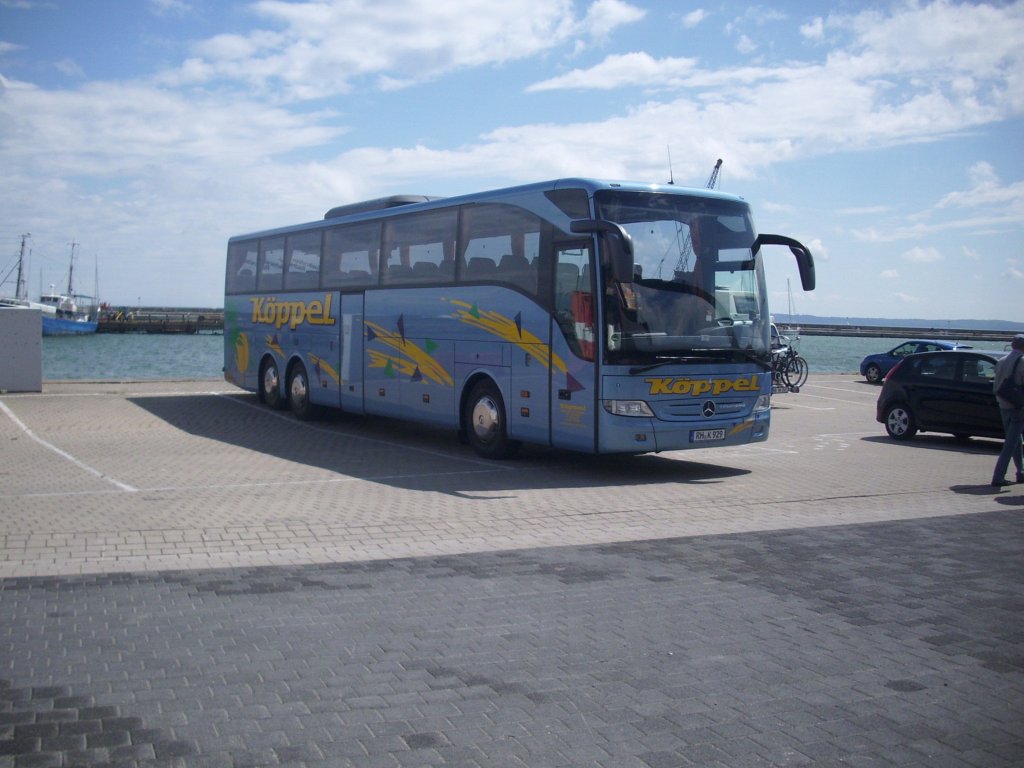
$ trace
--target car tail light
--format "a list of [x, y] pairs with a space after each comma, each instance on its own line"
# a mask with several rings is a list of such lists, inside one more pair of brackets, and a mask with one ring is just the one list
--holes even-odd
[[905, 358], [898, 361], [894, 367], [890, 369], [888, 373], [883, 377], [883, 383], [895, 374], [897, 370], [901, 367], [905, 360]]

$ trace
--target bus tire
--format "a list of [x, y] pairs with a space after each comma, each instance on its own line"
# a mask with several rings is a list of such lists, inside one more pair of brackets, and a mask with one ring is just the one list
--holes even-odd
[[471, 446], [482, 457], [490, 459], [502, 459], [512, 457], [518, 450], [521, 443], [509, 439], [505, 406], [499, 390], [491, 380], [483, 379], [474, 385], [466, 401], [464, 416], [465, 432]]
[[296, 361], [289, 372], [287, 389], [289, 402], [292, 413], [301, 420], [313, 420], [318, 414], [318, 409], [310, 400], [310, 383], [304, 364], [300, 361]]
[[273, 358], [267, 357], [261, 365], [259, 380], [259, 399], [273, 409], [281, 409], [285, 406], [280, 387], [280, 374], [276, 363]]

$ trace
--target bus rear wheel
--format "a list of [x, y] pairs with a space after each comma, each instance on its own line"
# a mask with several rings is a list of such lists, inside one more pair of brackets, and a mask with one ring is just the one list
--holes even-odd
[[272, 358], [268, 358], [262, 365], [260, 371], [260, 400], [275, 410], [284, 407], [284, 401], [281, 395], [279, 370], [276, 363]]
[[310, 402], [310, 390], [309, 379], [304, 365], [300, 361], [293, 364], [288, 380], [288, 391], [290, 407], [294, 415], [301, 420], [310, 420], [316, 418], [318, 410], [316, 406]]
[[466, 402], [464, 416], [465, 432], [471, 446], [480, 456], [490, 459], [500, 459], [512, 457], [520, 447], [520, 442], [508, 439], [507, 417], [502, 397], [496, 386], [490, 380], [483, 380], [474, 385]]

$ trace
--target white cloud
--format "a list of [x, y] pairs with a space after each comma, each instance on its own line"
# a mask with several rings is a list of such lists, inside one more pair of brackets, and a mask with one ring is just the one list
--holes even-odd
[[921, 302], [920, 297], [902, 292], [897, 292], [891, 295], [898, 303], [905, 304], [917, 304]]
[[879, 274], [879, 278], [884, 279], [899, 279], [900, 276], [898, 271], [895, 269], [886, 269]]
[[[825, 61], [710, 69], [695, 59], [656, 58], [645, 52], [612, 55], [600, 64], [536, 83], [527, 89], [532, 92], [567, 89], [639, 88], [646, 92], [670, 89], [681, 92], [677, 100], [633, 109], [638, 120], [650, 115], [685, 114], [697, 130], [719, 137], [729, 148], [733, 168], [756, 167], [764, 162], [745, 150], [763, 151], [762, 138], [783, 152], [777, 159], [935, 139], [1024, 113], [1024, 80], [1017, 73], [1024, 70], [1024, 54], [1015, 41], [1024, 37], [1024, 4], [998, 9], [986, 8], [978, 20], [965, 8], [938, 2], [926, 8], [911, 6], [890, 18], [870, 11], [851, 17], [829, 17], [828, 25], [853, 36], [846, 48], [834, 50]], [[929, 38], [929, 22], [940, 27], [943, 39], [956, 39], [958, 46], [938, 49]], [[891, 42], [899, 34], [907, 34], [912, 56]], [[953, 38], [953, 30], [967, 15], [971, 22]]]
[[1010, 207], [1024, 215], [1024, 182], [1019, 182], [1006, 186], [1002, 185], [993, 167], [987, 162], [982, 161], [974, 164], [969, 170], [969, 176], [972, 186], [969, 190], [948, 193], [937, 203], [937, 208], [958, 207], [964, 208], [971, 207]]
[[749, 54], [756, 50], [758, 46], [750, 37], [744, 34], [739, 37], [735, 46], [737, 51], [744, 54]]
[[817, 41], [823, 39], [824, 35], [824, 20], [819, 17], [800, 27], [800, 34], [807, 39]]
[[829, 250], [819, 238], [805, 238], [804, 243], [811, 251], [816, 262], [822, 262], [830, 260], [831, 255]]
[[379, 87], [390, 89], [433, 80], [449, 72], [467, 68], [496, 65], [527, 58], [580, 37], [603, 39], [619, 26], [640, 20], [646, 12], [621, 0], [595, 0], [581, 19], [575, 15], [573, 0], [521, 0], [515, 3], [495, 3], [490, 0], [465, 0], [439, 3], [434, 0], [350, 0], [344, 3], [305, 2], [288, 4], [277, 0], [261, 0], [251, 7], [275, 28], [259, 30], [243, 35], [221, 35], [196, 45], [196, 56], [177, 70], [164, 73], [161, 81], [173, 85], [237, 82], [259, 89], [275, 84], [285, 87], [294, 99], [310, 99], [348, 92], [359, 79], [370, 77]]
[[646, 15], [646, 11], [619, 0], [596, 0], [589, 8], [582, 25], [588, 34], [599, 39], [606, 38], [613, 30], [622, 25], [637, 22]]
[[684, 28], [689, 29], [695, 28], [709, 16], [708, 12], [703, 9], [697, 9], [685, 14], [682, 18], [682, 24]]
[[55, 68], [63, 74], [71, 77], [80, 78], [85, 76], [85, 73], [77, 63], [70, 59], [65, 58], [58, 61], [54, 64]]
[[157, 16], [176, 15], [184, 15], [192, 10], [191, 5], [183, 0], [149, 0], [149, 4], [152, 12]]
[[903, 253], [902, 258], [907, 261], [917, 263], [934, 263], [942, 260], [943, 258], [940, 252], [933, 247], [925, 247], [917, 246]]
[[[346, 166], [338, 159], [323, 166], [374, 179], [383, 189], [418, 172], [428, 176], [456, 168], [471, 171], [482, 158], [497, 158], [488, 175], [508, 174], [510, 179], [605, 170], [630, 176], [658, 178], [665, 173], [664, 146], [671, 144], [678, 177], [704, 180], [710, 159], [727, 155], [730, 178], [745, 179], [768, 166], [797, 157], [932, 138], [1024, 111], [1012, 98], [1024, 61], [1014, 36], [1024, 37], [1021, 7], [988, 8], [969, 24], [972, 43], [922, 57], [920, 45], [930, 45], [924, 32], [910, 35], [917, 57], [891, 50], [892, 28], [906, 32], [927, 19], [947, 30], [954, 24], [936, 20], [942, 12], [959, 22], [964, 9], [941, 3], [925, 8], [911, 5], [891, 18], [869, 13], [851, 17], [829, 17], [826, 26], [860, 36], [824, 61], [710, 69], [687, 57], [656, 58], [643, 51], [612, 55], [596, 65], [533, 84], [531, 93], [564, 88], [640, 87], [681, 91], [674, 99], [639, 103], [604, 120], [556, 125], [541, 123], [499, 127], [456, 150], [404, 149], [417, 163], [402, 170], [377, 163], [389, 153], [372, 148], [341, 147], [339, 158], [367, 160], [367, 168]], [[346, 91], [362, 76], [384, 88], [397, 88], [460, 67], [487, 66], [516, 57], [537, 55], [588, 31], [568, 0], [526, 0], [527, 7], [472, 0], [457, 4], [410, 0], [390, 4], [353, 0], [344, 4], [259, 2], [253, 7], [276, 27], [241, 35], [217, 35], [196, 46], [194, 58], [160, 79], [156, 89], [140, 83], [94, 85], [82, 90], [39, 93], [31, 104], [10, 97], [23, 84], [3, 79], [3, 110], [13, 119], [12, 142], [47, 166], [47, 153], [67, 160], [71, 167], [103, 167], [108, 150], [115, 168], [139, 167], [168, 148], [179, 157], [241, 156], [253, 149], [260, 157], [330, 142], [344, 131], [325, 113], [305, 114], [223, 92], [199, 99], [171, 87], [188, 83], [236, 82], [257, 86], [283, 80], [293, 99]], [[974, 95], [912, 92], [901, 100], [891, 78], [892, 56], [905, 71], [915, 62], [914, 76], [931, 71], [962, 73], [978, 62], [978, 48], [992, 50]], [[620, 1], [590, 5], [591, 28], [609, 29], [640, 14]], [[872, 241], [913, 237], [926, 227], [916, 226], [854, 233]], [[975, 189], [945, 197], [942, 206], [964, 205], [992, 187], [981, 171]], [[1020, 198], [1023, 184], [997, 188], [996, 193]], [[383, 41], [389, 45], [339, 45], [338, 41]], [[38, 151], [26, 137], [39, 135]]]
[[862, 207], [842, 208], [834, 212], [839, 215], [860, 215], [875, 216], [889, 211], [891, 209], [887, 206], [866, 206]]
[[611, 55], [597, 65], [586, 70], [576, 69], [566, 74], [533, 84], [527, 88], [527, 92], [535, 92], [578, 88], [607, 90], [622, 87], [629, 87], [644, 83], [648, 83], [655, 87], [671, 87], [682, 83], [687, 76], [693, 73], [696, 63], [694, 59], [678, 58], [655, 59], [645, 52]]

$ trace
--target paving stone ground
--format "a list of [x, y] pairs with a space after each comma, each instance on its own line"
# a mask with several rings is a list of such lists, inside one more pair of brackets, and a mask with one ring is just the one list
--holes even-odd
[[[985, 486], [999, 443], [928, 436], [905, 446], [881, 438], [871, 410], [878, 390], [836, 376], [779, 403], [769, 443], [740, 450], [605, 460], [535, 450], [510, 465], [481, 464], [446, 434], [343, 420], [308, 426], [260, 410], [232, 393], [208, 394], [211, 385], [89, 385], [0, 400], [0, 569], [0, 766], [637, 766], [1024, 766], [1024, 486], [993, 493]], [[96, 421], [109, 422], [111, 434], [95, 435]]]

